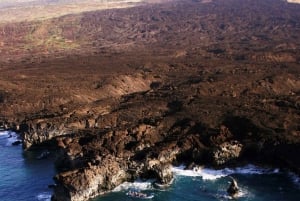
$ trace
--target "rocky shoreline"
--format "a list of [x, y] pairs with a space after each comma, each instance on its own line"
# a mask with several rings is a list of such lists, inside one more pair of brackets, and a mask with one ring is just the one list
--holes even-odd
[[[55, 164], [59, 173], [54, 178], [52, 201], [85, 201], [109, 191], [125, 181], [133, 181], [138, 178], [155, 178], [158, 186], [168, 184], [173, 178], [171, 169], [172, 165], [184, 164], [189, 168], [203, 165], [215, 168], [220, 168], [248, 163], [252, 163], [286, 168], [300, 175], [300, 163], [298, 155], [300, 151], [300, 58], [299, 27], [300, 17], [299, 6], [278, 0], [243, 0], [243, 4], [236, 0], [220, 1], [207, 1], [187, 0], [148, 5], [134, 8], [86, 13], [76, 17], [68, 16], [46, 21], [18, 23], [0, 26], [3, 30], [0, 34], [3, 46], [0, 63], [0, 128], [10, 129], [20, 133], [24, 149], [45, 148], [55, 150], [58, 154]], [[36, 45], [31, 39], [31, 35], [39, 39]], [[74, 42], [74, 49], [64, 48]], [[77, 26], [67, 26], [73, 23]]]
[[[58, 115], [35, 115], [29, 120], [11, 123], [1, 123], [5, 129], [13, 129], [21, 133], [24, 149], [30, 149], [41, 146], [57, 150], [58, 154], [56, 161], [56, 166], [59, 172], [54, 178], [55, 182], [54, 189], [53, 201], [84, 201], [109, 191], [126, 181], [133, 181], [138, 178], [149, 179], [156, 179], [157, 184], [166, 185], [172, 181], [173, 175], [171, 169], [172, 165], [185, 164], [189, 169], [201, 165], [217, 168], [229, 166], [237, 166], [244, 163], [255, 163], [287, 168], [298, 174], [300, 169], [297, 154], [299, 150], [299, 138], [291, 140], [292, 136], [275, 133], [276, 129], [266, 128], [256, 124], [253, 119], [242, 116], [226, 116], [219, 121], [219, 127], [211, 127], [205, 122], [205, 116], [199, 115], [199, 111], [192, 111], [190, 100], [179, 97], [187, 90], [183, 87], [175, 92], [162, 90], [166, 87], [163, 86], [153, 90], [126, 95], [122, 97], [112, 105], [107, 106], [115, 109], [103, 115], [98, 115], [92, 108], [86, 114], [79, 116], [62, 114]], [[195, 97], [193, 101], [199, 101], [204, 97]], [[172, 100], [175, 94], [177, 100]], [[74, 133], [74, 125], [76, 125], [76, 130]], [[103, 107], [103, 103], [99, 103]]]

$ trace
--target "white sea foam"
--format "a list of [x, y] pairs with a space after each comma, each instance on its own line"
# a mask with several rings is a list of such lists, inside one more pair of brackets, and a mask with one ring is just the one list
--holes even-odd
[[201, 177], [205, 180], [214, 180], [234, 174], [274, 174], [279, 173], [279, 169], [274, 169], [262, 168], [251, 164], [243, 167], [233, 168], [227, 168], [218, 170], [206, 168], [195, 168], [192, 170], [185, 170], [185, 166], [174, 167], [173, 170], [174, 174], [177, 175], [187, 176], [196, 177]]
[[193, 170], [187, 170], [183, 169], [186, 167], [182, 166], [179, 166], [181, 167], [173, 167], [173, 173], [176, 175], [186, 176], [195, 177], [201, 177], [205, 180], [214, 180], [219, 178], [224, 177], [228, 175], [224, 170], [216, 170], [205, 168], [197, 168], [199, 169], [194, 168]]
[[275, 174], [279, 173], [279, 169], [277, 168], [275, 169], [259, 167], [254, 165], [249, 164], [251, 165], [243, 166], [245, 167], [240, 167], [233, 169], [232, 169], [234, 174], [260, 174], [258, 175], [263, 174]]
[[0, 136], [8, 136], [10, 131], [0, 131]]
[[227, 200], [235, 199], [244, 197], [248, 197], [248, 192], [246, 191], [247, 190], [241, 189], [240, 190], [234, 198], [231, 196], [230, 196], [226, 193], [225, 193], [221, 196], [219, 197], [225, 198]]
[[18, 135], [15, 132], [11, 131], [2, 131], [0, 132], [0, 136], [2, 139], [6, 138], [6, 141], [5, 146], [11, 146], [13, 142], [15, 142], [19, 140], [20, 140]]
[[288, 174], [291, 179], [292, 179], [293, 183], [299, 187], [300, 189], [300, 177], [294, 173], [290, 172], [288, 173], [290, 174]]
[[11, 146], [13, 142], [15, 142], [19, 140], [20, 140], [18, 135], [14, 132], [8, 131], [7, 135], [7, 139], [6, 146]]
[[37, 195], [37, 200], [40, 201], [50, 201], [51, 199], [51, 193], [46, 192], [42, 192], [44, 193], [39, 193], [41, 194]]
[[113, 192], [121, 191], [125, 191], [131, 189], [148, 190], [153, 188], [152, 184], [154, 181], [155, 180], [140, 181], [142, 180], [137, 180], [134, 182], [125, 182], [122, 184], [118, 186], [114, 189], [113, 188]]

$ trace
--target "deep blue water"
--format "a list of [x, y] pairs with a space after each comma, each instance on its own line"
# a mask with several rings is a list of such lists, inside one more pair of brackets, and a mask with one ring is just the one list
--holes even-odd
[[[10, 144], [17, 139], [15, 133], [4, 131], [6, 132], [0, 132], [0, 201], [43, 201], [50, 200], [51, 193], [51, 189], [48, 188], [48, 185], [53, 183], [52, 177], [55, 175], [55, 170], [53, 165], [53, 161], [51, 157], [47, 160], [38, 160], [37, 157], [40, 153], [40, 151], [34, 151], [23, 152], [21, 144], [17, 146], [13, 146]], [[13, 134], [13, 137], [8, 137]]]
[[[129, 188], [136, 188], [147, 194], [154, 194], [154, 198], [149, 199], [155, 201], [218, 201], [231, 199], [226, 194], [226, 190], [229, 185], [229, 175], [237, 179], [239, 186], [241, 190], [240, 197], [234, 200], [245, 201], [300, 201], [300, 182], [298, 177], [288, 172], [284, 172], [277, 169], [269, 169], [261, 168], [251, 165], [234, 169], [226, 169], [217, 171], [208, 169], [203, 169], [197, 172], [182, 170], [182, 168], [174, 168], [175, 179], [171, 186], [164, 190], [155, 189], [150, 182], [144, 182], [126, 183], [111, 192], [94, 199], [92, 201], [126, 201], [143, 200], [138, 198], [131, 198], [126, 195]], [[56, 173], [53, 164], [53, 156], [46, 160], [37, 160], [37, 157], [42, 151], [23, 152], [21, 145], [12, 147], [11, 143], [16, 140], [16, 137], [8, 138], [10, 134], [16, 135], [14, 133], [4, 132], [0, 132], [0, 201], [49, 201], [51, 196], [51, 191], [48, 187], [49, 184], [53, 184], [52, 176]]]
[[[298, 178], [288, 173], [281, 172], [277, 170], [266, 170], [258, 168], [254, 166], [248, 166], [238, 170], [233, 171], [230, 175], [236, 179], [241, 190], [240, 196], [236, 199], [231, 199], [226, 193], [230, 180], [228, 176], [223, 175], [218, 178], [214, 178], [213, 174], [218, 174], [221, 172], [215, 171], [209, 172], [213, 175], [205, 175], [206, 179], [203, 179], [202, 174], [187, 174], [182, 172], [178, 172], [173, 183], [168, 189], [162, 190], [158, 190], [150, 186], [146, 187], [141, 184], [136, 184], [135, 187], [138, 188], [142, 189], [142, 192], [149, 194], [153, 193], [155, 197], [150, 200], [157, 201], [223, 201], [228, 200], [251, 201], [300, 201], [300, 189], [299, 182], [293, 181]], [[98, 197], [92, 201], [118, 201], [122, 200], [125, 201], [142, 200], [138, 198], [131, 198], [126, 196], [126, 193], [130, 187], [134, 187], [133, 185], [127, 184], [129, 186], [124, 185], [124, 188], [117, 191]], [[243, 172], [242, 169], [247, 171]]]

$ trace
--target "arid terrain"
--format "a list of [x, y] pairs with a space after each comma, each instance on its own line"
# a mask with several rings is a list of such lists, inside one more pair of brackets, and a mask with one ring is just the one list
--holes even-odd
[[0, 23], [17, 22], [38, 20], [42, 20], [49, 19], [66, 15], [77, 14], [88, 11], [103, 10], [119, 8], [125, 8], [135, 6], [139, 4], [157, 2], [157, 0], [20, 0], [2, 0], [0, 3]]
[[220, 167], [248, 162], [277, 166], [289, 169], [300, 175], [300, 163], [298, 155], [300, 146], [300, 4], [292, 4], [279, 0], [215, 0], [211, 1], [191, 0], [167, 0], [141, 4], [128, 8], [93, 11], [41, 20], [3, 22], [0, 27], [0, 126], [16, 130], [21, 133], [24, 149], [51, 147], [59, 152], [56, 164], [59, 172], [55, 179], [54, 200], [86, 200], [111, 189], [124, 181], [130, 181], [139, 176], [157, 178], [158, 182], [165, 184], [172, 180], [170, 165], [184, 163], [190, 166], [201, 165]]

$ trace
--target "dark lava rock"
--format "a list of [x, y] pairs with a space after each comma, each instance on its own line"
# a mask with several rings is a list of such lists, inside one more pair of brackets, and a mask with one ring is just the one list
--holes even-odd
[[19, 140], [16, 141], [11, 144], [14, 146], [15, 146], [19, 145], [23, 142]]
[[237, 181], [233, 178], [231, 178], [231, 182], [229, 188], [227, 189], [227, 193], [232, 197], [237, 197], [239, 192], [239, 187], [238, 189]]

